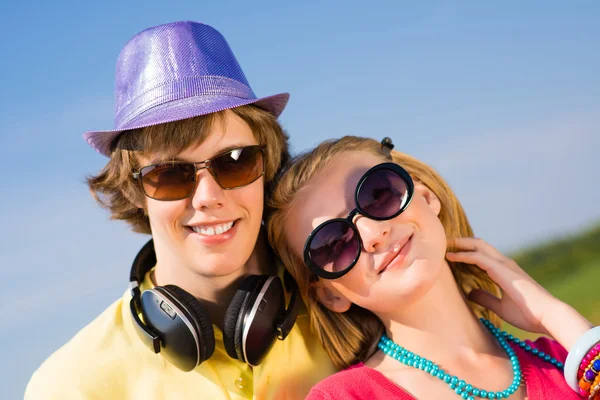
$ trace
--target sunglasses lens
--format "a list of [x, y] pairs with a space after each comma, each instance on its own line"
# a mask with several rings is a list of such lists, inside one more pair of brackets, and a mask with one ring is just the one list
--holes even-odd
[[358, 235], [348, 221], [332, 221], [324, 225], [317, 231], [313, 235], [308, 247], [309, 256], [316, 266], [328, 272], [340, 272], [350, 267], [357, 258], [359, 254], [359, 248], [360, 244]]
[[251, 146], [243, 148], [237, 149], [217, 157], [211, 161], [211, 166], [216, 179], [223, 188], [227, 189], [231, 189], [250, 184], [259, 178], [263, 172], [263, 154], [260, 146]]
[[[154, 199], [167, 201], [183, 199], [191, 195], [195, 188], [196, 166], [191, 163], [164, 163], [141, 168], [141, 177], [143, 188], [146, 195]], [[232, 189], [247, 185], [258, 179], [262, 174], [264, 169], [262, 149], [258, 146], [249, 146], [242, 148], [236, 149], [216, 157], [210, 160], [210, 167], [215, 179], [223, 189]]]
[[195, 168], [193, 164], [175, 163], [172, 164], [166, 163], [158, 165], [146, 167], [141, 170], [143, 188], [145, 192], [149, 197], [160, 200], [176, 200], [188, 197], [193, 191], [195, 187]]
[[398, 214], [407, 203], [409, 199], [409, 191], [407, 182], [395, 171], [388, 169], [378, 169], [369, 174], [363, 182], [358, 192], [357, 201], [362, 213], [366, 216], [378, 219], [383, 219], [390, 218]]

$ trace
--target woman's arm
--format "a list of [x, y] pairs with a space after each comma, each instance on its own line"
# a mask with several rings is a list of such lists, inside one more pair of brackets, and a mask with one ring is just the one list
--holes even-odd
[[472, 238], [460, 238], [454, 240], [454, 246], [460, 251], [447, 253], [448, 260], [476, 265], [487, 272], [491, 279], [499, 285], [503, 293], [502, 298], [498, 298], [489, 292], [479, 289], [473, 290], [469, 295], [469, 299], [493, 311], [504, 320], [517, 327], [526, 331], [549, 335], [570, 351], [577, 340], [594, 326], [572, 307], [556, 298], [534, 280], [513, 260], [503, 255], [491, 245], [480, 239]]

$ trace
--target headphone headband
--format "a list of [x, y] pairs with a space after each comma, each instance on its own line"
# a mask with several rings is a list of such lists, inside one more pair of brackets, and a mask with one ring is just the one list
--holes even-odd
[[142, 281], [144, 276], [156, 263], [156, 257], [154, 249], [154, 244], [151, 238], [142, 248], [135, 257], [130, 273], [129, 286], [131, 292], [132, 298], [130, 302], [130, 309], [138, 335], [145, 344], [156, 353], [159, 353], [161, 348], [160, 337], [155, 331], [141, 321], [139, 314], [139, 310], [141, 310], [141, 300], [140, 302], [141, 292], [139, 286]]
[[297, 284], [287, 269], [284, 272], [284, 286], [287, 291], [291, 292], [291, 296], [289, 304], [276, 327], [277, 333], [277, 338], [280, 340], [284, 340], [292, 329], [297, 317], [299, 311], [300, 305], [299, 290]]
[[130, 273], [129, 281], [131, 283], [135, 282], [139, 287], [139, 283], [143, 281], [145, 275], [150, 269], [156, 265], [156, 256], [154, 246], [153, 239], [150, 239], [140, 250], [134, 259]]

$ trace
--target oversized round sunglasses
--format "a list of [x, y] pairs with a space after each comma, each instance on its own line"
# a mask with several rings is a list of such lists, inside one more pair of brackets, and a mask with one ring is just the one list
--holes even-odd
[[258, 144], [234, 149], [217, 155], [209, 159], [196, 163], [177, 161], [163, 162], [146, 166], [133, 173], [133, 178], [139, 180], [145, 195], [153, 199], [165, 201], [171, 201], [183, 199], [192, 195], [196, 188], [196, 182], [197, 172], [202, 169], [207, 169], [220, 187], [227, 190], [240, 188], [254, 182], [264, 174], [264, 159], [263, 150]]
[[336, 218], [323, 222], [310, 233], [304, 247], [304, 262], [314, 274], [325, 279], [336, 279], [348, 273], [359, 259], [363, 245], [359, 232], [353, 221], [354, 217], [359, 214], [374, 220], [388, 220], [396, 217], [407, 208], [413, 196], [414, 184], [409, 174], [401, 167], [394, 163], [382, 163], [371, 168], [362, 176], [357, 185], [354, 196], [356, 207], [346, 218]]

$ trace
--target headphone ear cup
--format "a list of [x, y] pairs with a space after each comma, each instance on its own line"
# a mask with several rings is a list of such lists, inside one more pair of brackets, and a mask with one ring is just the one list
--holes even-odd
[[223, 339], [225, 348], [228, 355], [232, 358], [245, 361], [242, 349], [242, 343], [244, 316], [249, 303], [258, 288], [260, 288], [267, 278], [265, 275], [250, 275], [243, 280], [239, 288], [232, 299], [227, 309], [224, 320]]
[[198, 338], [199, 352], [198, 357], [200, 363], [209, 359], [215, 351], [215, 336], [211, 321], [208, 313], [196, 298], [184, 290], [177, 286], [173, 285], [158, 286], [154, 289], [168, 295], [189, 319]]
[[249, 301], [245, 308], [241, 310], [243, 325], [240, 329], [244, 332], [240, 339], [242, 351], [244, 355], [245, 362], [252, 366], [256, 366], [260, 364], [265, 356], [273, 345], [279, 333], [278, 328], [278, 322], [285, 313], [285, 296], [282, 283], [279, 277], [275, 276], [266, 276], [265, 280], [261, 281], [254, 291], [253, 296]]

